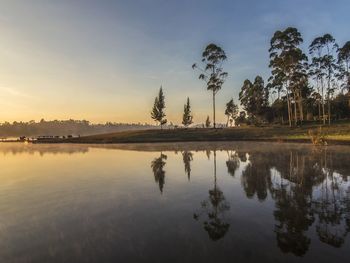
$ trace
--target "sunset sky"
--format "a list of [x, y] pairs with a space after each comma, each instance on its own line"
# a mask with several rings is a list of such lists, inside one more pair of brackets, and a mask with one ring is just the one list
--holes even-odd
[[253, 79], [259, 73], [266, 80], [269, 74], [268, 61], [269, 40], [275, 31], [290, 26], [298, 27], [304, 38], [304, 51], [313, 38], [324, 33], [331, 33], [341, 46], [350, 39], [349, 20], [350, 0], [298, 0], [290, 1], [278, 0], [202, 1], [186, 0], [114, 0], [50, 0], [0, 0], [0, 121], [24, 121], [46, 119], [86, 119], [96, 123], [109, 121], [116, 122], [151, 122], [150, 110], [159, 87], [163, 86], [166, 98], [166, 113], [169, 121], [179, 124], [186, 97], [190, 96], [195, 123], [204, 122], [207, 115], [211, 115], [211, 95], [191, 67], [193, 63], [199, 61], [202, 49], [210, 42], [218, 44], [226, 51], [228, 59], [224, 66], [229, 76], [217, 98], [217, 119], [224, 122], [224, 105], [232, 96], [237, 103], [239, 90], [245, 78]]

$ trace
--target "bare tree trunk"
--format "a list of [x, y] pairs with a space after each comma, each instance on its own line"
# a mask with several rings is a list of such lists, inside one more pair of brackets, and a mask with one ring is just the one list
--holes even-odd
[[332, 124], [331, 123], [331, 116], [330, 101], [331, 84], [331, 76], [329, 72], [328, 79], [328, 90], [327, 94], [328, 100], [328, 125]]
[[295, 95], [294, 96], [294, 113], [295, 121], [295, 125], [296, 127], [298, 123], [297, 112], [297, 103]]
[[330, 101], [330, 97], [328, 94], [328, 123], [330, 126], [331, 122], [331, 112]]
[[287, 100], [288, 114], [289, 126], [292, 127], [291, 118], [291, 111], [290, 102], [288, 88], [287, 91]]
[[303, 110], [303, 100], [300, 89], [299, 91], [298, 100], [299, 112], [300, 118], [300, 122], [303, 122], [304, 121]]
[[297, 106], [299, 107], [299, 105], [297, 105], [298, 101], [299, 97], [298, 99], [298, 93], [297, 91], [293, 91], [294, 101], [294, 110], [295, 126], [299, 125], [298, 124], [298, 117]]
[[324, 99], [324, 88], [323, 79], [321, 79], [321, 97], [322, 107], [323, 121], [323, 125], [325, 125], [325, 114]]
[[318, 102], [318, 119], [320, 122], [321, 118], [321, 105], [319, 100]]
[[213, 90], [213, 124], [214, 130], [216, 127], [215, 112], [215, 93]]
[[[318, 121], [321, 121], [321, 103], [318, 97], [317, 101], [318, 107]], [[319, 79], [317, 79], [317, 92], [319, 96], [320, 94], [320, 88]]]

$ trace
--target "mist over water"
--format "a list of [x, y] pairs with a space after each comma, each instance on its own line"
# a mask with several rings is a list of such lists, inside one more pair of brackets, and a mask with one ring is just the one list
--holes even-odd
[[0, 262], [261, 262], [334, 262], [340, 260], [347, 261], [350, 257], [350, 167], [349, 146], [315, 147], [307, 145], [245, 142], [212, 143], [93, 145], [39, 145], [15, 143], [0, 143]]

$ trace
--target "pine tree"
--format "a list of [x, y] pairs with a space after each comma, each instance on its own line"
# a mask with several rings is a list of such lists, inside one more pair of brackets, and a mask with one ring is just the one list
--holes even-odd
[[158, 121], [159, 112], [158, 111], [158, 97], [156, 97], [154, 103], [151, 113], [151, 117], [153, 120]]
[[211, 123], [209, 117], [208, 115], [205, 123], [205, 127], [208, 128], [210, 127]]
[[193, 123], [193, 117], [191, 113], [191, 109], [190, 102], [189, 98], [187, 98], [187, 102], [184, 106], [184, 108], [183, 119], [182, 124], [186, 127]]
[[155, 98], [154, 104], [152, 109], [151, 114], [152, 119], [159, 123], [162, 130], [162, 125], [166, 124], [167, 122], [167, 120], [165, 118], [166, 115], [164, 111], [165, 107], [165, 99], [162, 88], [161, 86], [160, 88], [158, 96], [158, 97]]

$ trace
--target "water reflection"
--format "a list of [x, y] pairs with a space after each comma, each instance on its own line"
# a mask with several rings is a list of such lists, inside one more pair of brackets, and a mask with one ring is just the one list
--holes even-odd
[[[309, 227], [315, 222], [316, 226], [316, 231], [321, 242], [337, 247], [342, 245], [348, 232], [349, 212], [349, 185], [340, 181], [347, 178], [335, 172], [339, 163], [334, 162], [332, 154], [327, 152], [327, 149], [313, 151], [311, 155], [301, 155], [296, 152], [289, 152], [289, 159], [285, 161], [285, 169], [280, 165], [279, 169], [284, 180], [285, 178], [285, 186], [273, 189], [277, 193], [276, 198], [276, 206], [281, 211], [288, 209], [281, 209], [286, 205], [292, 209], [290, 217], [287, 213], [284, 220], [277, 213], [276, 217], [281, 222], [289, 218], [295, 219], [294, 228], [301, 236], [303, 247], [298, 251], [292, 251], [299, 255], [305, 254], [310, 244], [310, 241], [303, 232], [307, 231]], [[286, 236], [293, 236], [291, 234]], [[282, 203], [286, 200], [285, 204]], [[289, 167], [287, 163], [289, 161]]]
[[0, 154], [7, 155], [12, 155], [29, 154], [31, 155], [38, 154], [41, 156], [48, 154], [54, 154], [52, 155], [61, 154], [75, 154], [88, 153], [89, 149], [89, 145], [80, 145], [58, 144], [46, 144], [34, 145], [30, 143], [14, 142], [16, 143], [10, 142], [2, 142], [0, 145]]
[[0, 152], [5, 153], [0, 160], [2, 171], [0, 175], [0, 262], [80, 262], [84, 261], [127, 262], [158, 262], [166, 257], [169, 262], [233, 262], [309, 262], [313, 260], [320, 262], [347, 261], [350, 256], [350, 181], [350, 147], [316, 147], [286, 144], [254, 143], [223, 143], [116, 145], [29, 145], [0, 145]]
[[184, 166], [185, 172], [187, 175], [189, 181], [190, 181], [191, 169], [191, 163], [193, 160], [193, 156], [192, 152], [188, 151], [183, 151], [182, 153]]
[[152, 161], [151, 166], [154, 175], [155, 181], [155, 182], [159, 184], [159, 188], [161, 193], [163, 192], [163, 188], [165, 183], [165, 174], [164, 167], [166, 164], [165, 160], [167, 159], [167, 155], [166, 155], [161, 152], [160, 155], [160, 157], [156, 158]]
[[[249, 156], [249, 163], [242, 172], [241, 177], [242, 187], [243, 187], [248, 198], [252, 198], [256, 195], [259, 200], [262, 201], [266, 199], [267, 195], [267, 191], [270, 187], [271, 183], [270, 169], [271, 167], [267, 161], [264, 154], [253, 154]], [[247, 159], [246, 154], [241, 154], [245, 162]]]
[[228, 159], [226, 162], [227, 169], [229, 174], [233, 177], [235, 176], [235, 173], [238, 168], [239, 168], [240, 164], [240, 159], [236, 151], [227, 151]]
[[306, 233], [315, 222], [318, 236], [320, 241], [339, 248], [344, 242], [345, 238], [349, 231], [349, 204], [349, 184], [347, 184], [347, 176], [335, 172], [335, 170], [343, 170], [344, 165], [334, 161], [331, 153], [327, 153], [327, 149], [321, 148], [308, 152], [290, 151], [286, 153], [278, 152], [266, 154], [262, 153], [253, 153], [249, 155], [249, 163], [241, 174], [242, 185], [248, 198], [257, 196], [258, 200], [263, 201], [268, 197], [268, 191], [275, 202], [275, 209], [273, 213], [276, 222], [274, 229], [278, 246], [284, 253], [290, 252], [298, 256], [304, 255], [310, 247], [311, 239]]
[[327, 153], [327, 148], [314, 149], [311, 153], [301, 153], [297, 151], [290, 151], [284, 154], [280, 152], [266, 154], [260, 153], [252, 153], [249, 158], [249, 164], [242, 173], [242, 185], [248, 197], [252, 197], [256, 194], [259, 201], [265, 201], [269, 191], [275, 203], [274, 217], [276, 221], [274, 229], [279, 248], [286, 253], [290, 252], [298, 256], [302, 256], [308, 251], [311, 241], [306, 233], [311, 225], [316, 221], [316, 231], [321, 242], [338, 247], [342, 245], [349, 230], [349, 185], [343, 184], [347, 177], [334, 172], [338, 164], [333, 162], [332, 155]]
[[[308, 233], [311, 226], [315, 226], [316, 232], [320, 241], [334, 247], [341, 247], [344, 243], [347, 235], [350, 230], [350, 199], [349, 195], [350, 185], [348, 181], [349, 164], [344, 165], [342, 158], [333, 159], [333, 152], [327, 152], [327, 148], [313, 148], [306, 151], [292, 150], [285, 151], [281, 149], [269, 152], [259, 151], [248, 152], [237, 150], [228, 150], [226, 163], [227, 173], [234, 178], [242, 163], [245, 163], [239, 176], [242, 188], [247, 198], [254, 199], [264, 202], [270, 197], [274, 202], [273, 216], [275, 220], [274, 229], [277, 245], [283, 253], [291, 253], [297, 256], [302, 256], [306, 254], [311, 244], [311, 239]], [[230, 209], [230, 205], [219, 185], [217, 177], [217, 149], [204, 151], [209, 161], [213, 155], [213, 187], [208, 190], [208, 198], [202, 201], [199, 210], [194, 213], [194, 219], [202, 224], [210, 239], [214, 241], [224, 238], [230, 227], [229, 219], [225, 214]], [[160, 191], [163, 192], [165, 173], [164, 167], [167, 156], [160, 152], [160, 157], [152, 160], [152, 167], [155, 179], [159, 184]], [[192, 152], [187, 150], [182, 152], [184, 166], [189, 181], [191, 172]]]
[[194, 219], [198, 221], [202, 220], [203, 228], [208, 234], [211, 240], [215, 241], [223, 238], [228, 231], [230, 226], [227, 222], [225, 218], [225, 212], [229, 210], [230, 206], [225, 197], [223, 193], [220, 189], [217, 182], [216, 151], [214, 151], [214, 183], [214, 187], [208, 191], [209, 193], [209, 198], [201, 202], [201, 211], [194, 214]]

